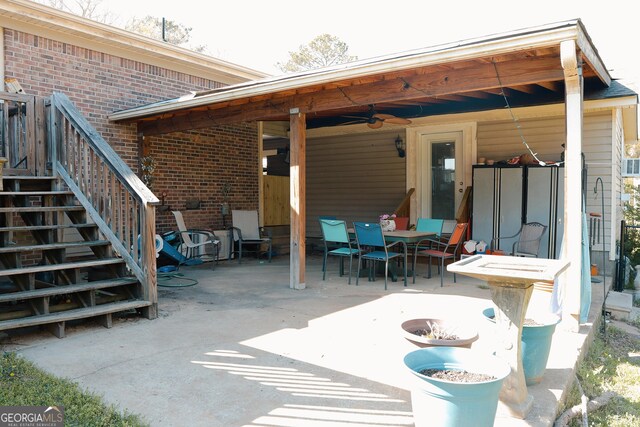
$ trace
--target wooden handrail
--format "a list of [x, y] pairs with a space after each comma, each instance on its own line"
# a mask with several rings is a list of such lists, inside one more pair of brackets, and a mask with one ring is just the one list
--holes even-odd
[[61, 111], [72, 126], [88, 144], [90, 144], [96, 154], [105, 162], [112, 166], [114, 172], [118, 178], [139, 201], [157, 205], [160, 204], [159, 200], [144, 184], [139, 178], [119, 156], [107, 142], [102, 137], [88, 122], [66, 96], [61, 93], [54, 93], [51, 99], [56, 108]]
[[410, 207], [411, 197], [415, 191], [415, 188], [411, 188], [407, 193], [399, 205], [394, 212], [395, 215], [399, 217], [410, 217]]
[[73, 192], [97, 226], [141, 283], [143, 288], [143, 293], [140, 297], [153, 304], [146, 316], [157, 317], [157, 295], [155, 241], [155, 205], [159, 204], [159, 200], [142, 182], [93, 127], [86, 120], [66, 96], [60, 93], [54, 93], [49, 104], [49, 139], [54, 173], [61, 177]]

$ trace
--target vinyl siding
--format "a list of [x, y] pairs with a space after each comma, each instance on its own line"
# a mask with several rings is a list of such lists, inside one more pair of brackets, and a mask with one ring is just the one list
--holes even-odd
[[[585, 114], [583, 125], [583, 150], [587, 167], [586, 202], [587, 212], [602, 213], [600, 194], [596, 196], [593, 191], [597, 177], [601, 177], [604, 185], [605, 201], [605, 240], [609, 249], [612, 229], [611, 202], [612, 182], [614, 186], [614, 195], [619, 201], [620, 186], [619, 177], [612, 181], [612, 159], [614, 151], [619, 162], [619, 148], [612, 147], [612, 136], [613, 122], [610, 110]], [[519, 132], [513, 121], [478, 122], [477, 146], [478, 156], [497, 161], [509, 159], [527, 152]], [[565, 139], [565, 120], [563, 116], [519, 120], [520, 129], [525, 140], [539, 159], [546, 161], [559, 161]]]
[[319, 216], [330, 215], [345, 220], [350, 227], [353, 221], [377, 221], [379, 215], [394, 212], [406, 194], [406, 173], [405, 158], [399, 158], [394, 143], [399, 131], [394, 131], [315, 138], [310, 138], [307, 142], [306, 212], [307, 216], [306, 230], [309, 237], [321, 235], [318, 220]]

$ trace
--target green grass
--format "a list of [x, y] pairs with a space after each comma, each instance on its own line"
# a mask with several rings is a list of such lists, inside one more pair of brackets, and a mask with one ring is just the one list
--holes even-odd
[[0, 359], [0, 406], [14, 405], [23, 406], [64, 406], [65, 420], [65, 426], [99, 427], [126, 426], [149, 426], [144, 422], [138, 416], [126, 413], [122, 414], [115, 406], [106, 405], [99, 396], [83, 390], [76, 384], [69, 380], [58, 378], [39, 369], [30, 362], [10, 352], [3, 352]]
[[[595, 411], [588, 414], [590, 427], [619, 427], [640, 426], [640, 340], [613, 327], [607, 326], [606, 336], [599, 332], [585, 359], [578, 369], [578, 377], [587, 397], [592, 399], [601, 395], [608, 390], [617, 393], [618, 397], [614, 398], [606, 405]], [[575, 385], [569, 396], [566, 407], [571, 407], [580, 403], [580, 395]], [[581, 427], [581, 418], [577, 417], [572, 420], [571, 427]]]

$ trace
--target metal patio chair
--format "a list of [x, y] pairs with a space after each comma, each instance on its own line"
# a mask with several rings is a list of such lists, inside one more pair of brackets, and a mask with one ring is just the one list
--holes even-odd
[[499, 241], [502, 239], [509, 239], [518, 237], [518, 240], [513, 243], [512, 250], [508, 255], [528, 257], [538, 257], [541, 240], [548, 227], [538, 222], [530, 222], [528, 223], [522, 224], [520, 230], [512, 236], [500, 237], [493, 239], [492, 244], [492, 248], [499, 248]]
[[[231, 249], [231, 253], [238, 253], [238, 262], [241, 263], [242, 255], [246, 245], [255, 245], [257, 254], [259, 255], [262, 244], [268, 244], [268, 262], [271, 262], [272, 250], [272, 240], [270, 236], [263, 236], [258, 223], [258, 211], [236, 210], [232, 210], [232, 221], [233, 225], [231, 228], [233, 232], [233, 239], [230, 239]], [[238, 244], [238, 249], [236, 252], [233, 246], [236, 241]]]
[[[441, 282], [441, 287], [443, 287], [444, 266], [446, 260], [451, 260], [455, 262], [460, 251], [460, 247], [465, 238], [468, 223], [457, 223], [449, 238], [446, 242], [434, 239], [426, 239], [417, 243], [416, 247], [422, 247], [428, 244], [431, 245], [430, 248], [422, 250], [416, 250], [414, 254], [414, 266], [417, 262], [417, 256], [420, 255], [429, 257], [428, 264], [428, 278], [431, 278], [431, 262], [433, 257], [439, 260], [438, 266]], [[414, 269], [414, 283], [415, 281], [415, 273], [417, 266]], [[454, 272], [454, 284], [456, 281], [456, 276]]]
[[[202, 254], [194, 255], [195, 249], [202, 248], [209, 244], [213, 246], [213, 260], [215, 261], [214, 265], [218, 263], [220, 241], [216, 237], [214, 233], [208, 230], [190, 229], [187, 228], [182, 214], [180, 211], [172, 211], [176, 221], [180, 238], [180, 243], [178, 249], [184, 255], [187, 260], [206, 255], [206, 253]], [[180, 262], [178, 266], [179, 269]]]
[[[385, 291], [387, 288], [387, 283], [389, 260], [401, 257], [404, 257], [404, 285], [407, 286], [407, 256], [406, 245], [402, 242], [398, 241], [388, 244], [386, 244], [380, 223], [374, 223], [354, 222], [354, 227], [358, 249], [360, 253], [358, 260], [358, 271], [356, 279], [356, 286], [358, 284], [362, 260], [369, 260], [374, 264], [378, 261], [385, 261]], [[403, 251], [401, 252], [388, 251], [389, 249], [398, 244], [402, 245]]]
[[323, 279], [325, 281], [328, 255], [331, 255], [340, 257], [340, 276], [342, 276], [343, 270], [343, 264], [344, 258], [349, 257], [349, 276], [348, 283], [351, 284], [352, 266], [353, 256], [359, 253], [358, 249], [352, 247], [345, 221], [332, 219], [319, 219], [323, 237], [324, 245], [323, 266], [322, 264], [323, 274]]

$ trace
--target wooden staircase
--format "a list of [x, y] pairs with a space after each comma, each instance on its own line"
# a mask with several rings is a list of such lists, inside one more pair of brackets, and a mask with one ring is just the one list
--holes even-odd
[[54, 177], [38, 176], [3, 176], [0, 194], [0, 331], [45, 325], [58, 337], [64, 337], [66, 322], [83, 318], [98, 318], [104, 326], [111, 327], [113, 313], [147, 308], [152, 305], [139, 280], [131, 274], [126, 264], [89, 216], [72, 191], [62, 187], [62, 182]]

